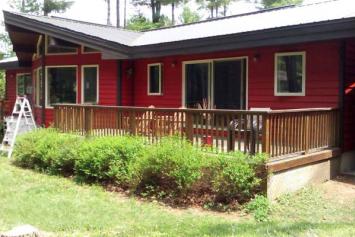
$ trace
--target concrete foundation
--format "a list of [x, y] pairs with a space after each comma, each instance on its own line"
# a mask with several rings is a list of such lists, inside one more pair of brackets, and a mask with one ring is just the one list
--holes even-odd
[[321, 183], [331, 179], [339, 173], [340, 159], [339, 157], [335, 158], [327, 159], [313, 163], [306, 164], [298, 167], [294, 167], [290, 169], [281, 170], [269, 175], [267, 185], [267, 194], [269, 199], [273, 200], [283, 194], [287, 193], [291, 193], [296, 191], [308, 185]]
[[355, 174], [355, 151], [350, 151], [352, 152], [346, 152], [341, 155], [341, 169], [340, 167], [341, 173], [346, 174]]

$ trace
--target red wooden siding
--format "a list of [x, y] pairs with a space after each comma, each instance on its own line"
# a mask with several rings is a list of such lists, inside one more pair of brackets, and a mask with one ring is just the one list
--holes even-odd
[[[338, 105], [339, 71], [339, 42], [334, 41], [330, 42], [321, 42], [297, 45], [252, 49], [229, 52], [223, 52], [186, 56], [177, 56], [148, 59], [136, 60], [134, 66], [135, 75], [134, 106], [146, 106], [153, 105], [159, 107], [178, 107], [182, 106], [182, 65], [183, 61], [248, 56], [248, 107], [269, 107], [273, 109], [302, 108], [331, 107], [335, 107]], [[275, 53], [282, 52], [294, 52], [297, 51], [306, 51], [306, 96], [287, 97], [283, 96], [274, 96], [274, 61]], [[163, 95], [159, 96], [147, 96], [147, 64], [151, 63], [163, 63]], [[259, 59], [254, 63], [253, 56], [259, 54]]]
[[[99, 105], [117, 105], [117, 60], [102, 60], [101, 55], [96, 53], [92, 54], [84, 54], [79, 51], [77, 55], [47, 55], [45, 59], [45, 66], [62, 66], [66, 65], [71, 66], [77, 66], [77, 102], [81, 104], [81, 67], [84, 65], [99, 65]], [[46, 109], [45, 116], [46, 126], [50, 125], [53, 121], [53, 109]], [[37, 122], [41, 123], [41, 119], [42, 115], [40, 107], [37, 107], [36, 114], [36, 118]], [[33, 62], [32, 70], [41, 67], [41, 59], [38, 59]]]
[[344, 150], [346, 151], [355, 150], [355, 40], [349, 40], [346, 45], [346, 57], [345, 80], [345, 88], [344, 109]]

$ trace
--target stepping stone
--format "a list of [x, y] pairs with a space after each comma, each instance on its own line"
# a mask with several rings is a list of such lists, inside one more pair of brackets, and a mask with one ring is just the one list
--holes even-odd
[[0, 237], [43, 237], [44, 235], [36, 228], [30, 225], [23, 225], [13, 228], [12, 230], [2, 233], [0, 233]]

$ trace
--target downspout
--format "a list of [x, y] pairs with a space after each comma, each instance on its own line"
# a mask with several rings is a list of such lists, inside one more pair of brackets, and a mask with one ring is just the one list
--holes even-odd
[[41, 77], [42, 83], [42, 92], [41, 90], [42, 98], [42, 118], [42, 126], [45, 127], [45, 120], [46, 122], [45, 111], [46, 108], [45, 103], [46, 100], [45, 95], [46, 85], [45, 78], [46, 72], [45, 63], [45, 37], [43, 34], [43, 39], [44, 39], [41, 43], [43, 44], [41, 55], [42, 60], [41, 61], [42, 73]]
[[342, 40], [340, 44], [339, 51], [339, 105], [338, 103], [339, 111], [339, 147], [344, 150], [344, 109], [345, 89], [345, 77], [346, 57], [346, 41]]
[[122, 60], [117, 60], [117, 104], [118, 106], [122, 106]]

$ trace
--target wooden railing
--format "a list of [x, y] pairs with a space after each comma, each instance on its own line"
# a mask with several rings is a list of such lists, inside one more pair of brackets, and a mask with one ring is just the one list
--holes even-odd
[[176, 135], [187, 138], [196, 146], [216, 151], [238, 151], [254, 153], [266, 152], [272, 157], [278, 157], [290, 154], [306, 153], [319, 149], [337, 146], [339, 122], [337, 109], [319, 109], [272, 111], [246, 111], [224, 110], [212, 110], [156, 108], [128, 107], [84, 105], [55, 105], [54, 126], [64, 132], [76, 133], [82, 135], [104, 136], [129, 134], [142, 136], [150, 142], [155, 142], [168, 135]]

